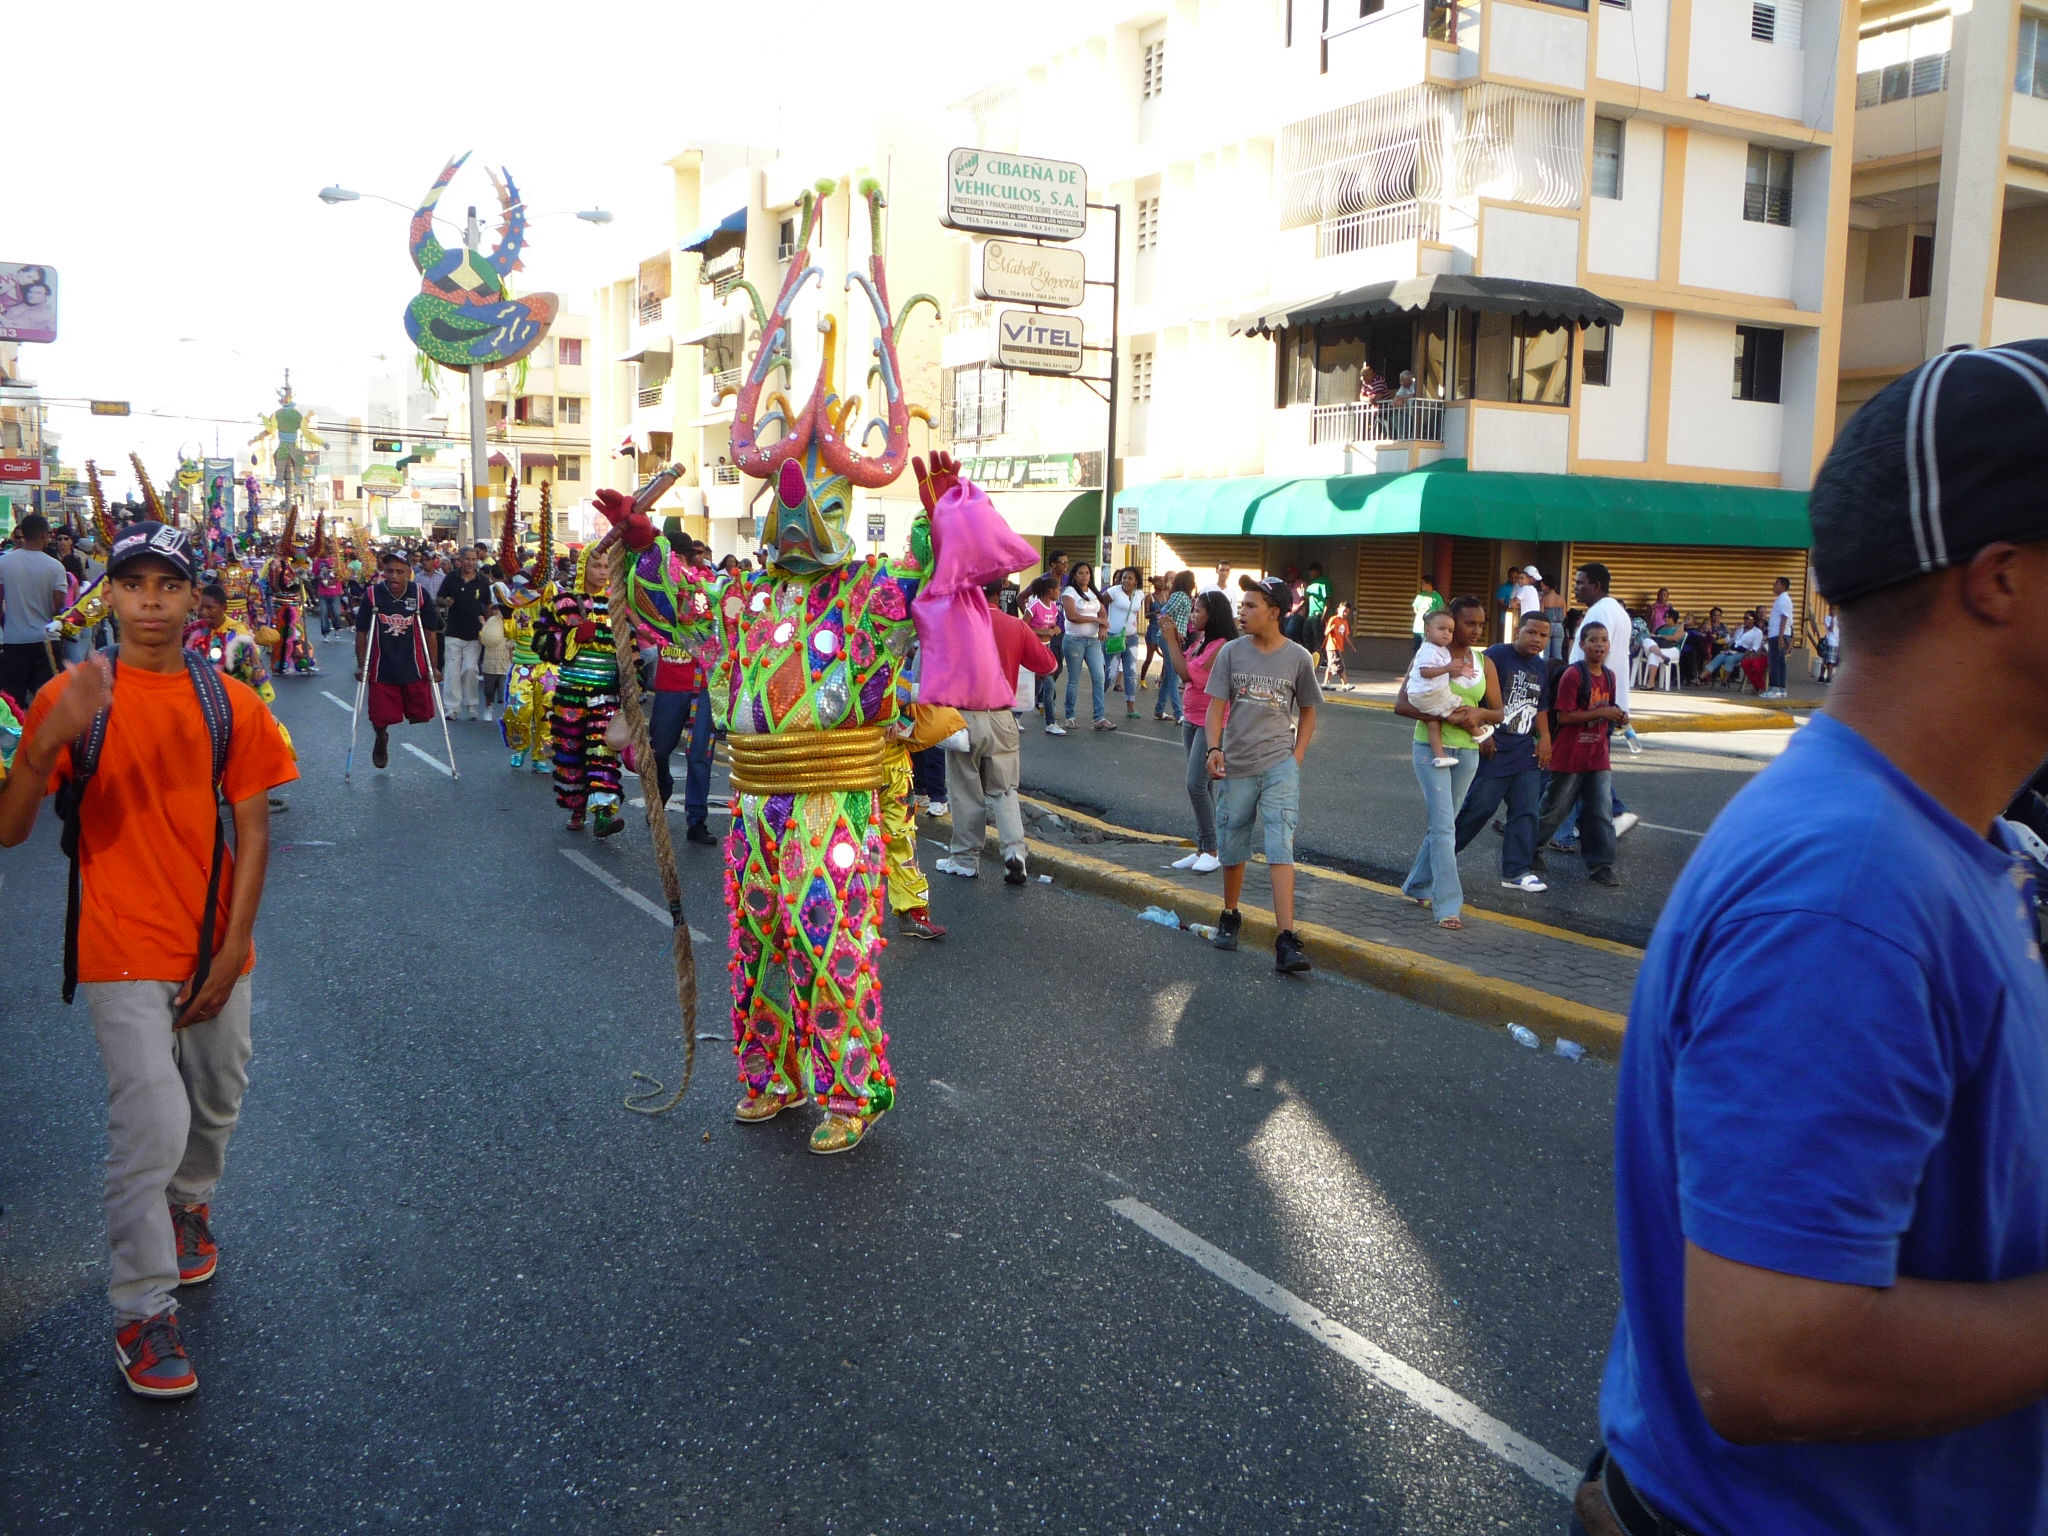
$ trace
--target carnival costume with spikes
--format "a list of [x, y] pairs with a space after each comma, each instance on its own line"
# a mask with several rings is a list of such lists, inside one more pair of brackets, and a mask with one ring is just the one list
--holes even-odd
[[622, 829], [621, 765], [618, 753], [606, 740], [606, 728], [619, 708], [619, 676], [609, 621], [604, 564], [591, 558], [598, 548], [594, 546], [580, 557], [574, 591], [557, 596], [547, 639], [559, 663], [550, 722], [553, 744], [554, 784], [557, 803], [568, 811], [571, 830], [582, 827], [587, 809], [593, 819], [594, 834], [604, 838]]
[[[779, 390], [762, 399], [770, 374], [789, 365], [790, 309], [803, 283], [818, 273], [809, 253], [819, 208], [810, 192], [803, 197], [802, 233], [772, 313], [761, 313], [761, 345], [738, 393], [731, 439], [736, 466], [773, 487], [767, 568], [716, 583], [709, 590], [729, 693], [722, 707], [733, 761], [734, 825], [727, 843], [734, 1048], [742, 1092], [735, 1118], [757, 1123], [809, 1098], [828, 1111], [810, 1140], [814, 1152], [846, 1151], [895, 1103], [896, 1082], [887, 1058], [879, 969], [885, 874], [879, 799], [887, 780], [882, 731], [898, 714], [896, 675], [914, 640], [911, 601], [930, 559], [928, 523], [914, 523], [910, 554], [886, 562], [856, 558], [846, 527], [854, 486], [878, 490], [905, 469], [909, 420], [884, 272], [879, 188], [864, 184], [873, 238], [868, 272], [849, 275], [869, 299], [879, 328], [874, 355], [887, 415], [861, 424], [858, 399], [836, 393], [834, 321], [823, 319], [824, 359], [812, 397], [800, 413]], [[644, 552], [655, 542], [652, 524], [619, 492], [602, 492], [596, 504], [633, 551]], [[783, 435], [762, 445], [756, 431], [776, 422]], [[861, 447], [878, 428], [884, 442], [872, 458]]]
[[316, 676], [319, 671], [304, 619], [314, 597], [309, 587], [310, 563], [298, 554], [295, 540], [298, 512], [295, 506], [289, 510], [275, 555], [265, 570], [276, 637], [273, 650], [273, 670]]
[[502, 740], [511, 753], [510, 766], [538, 772], [550, 771], [553, 757], [550, 724], [558, 672], [555, 662], [543, 654], [542, 635], [550, 622], [557, 589], [551, 577], [554, 558], [550, 484], [542, 482], [538, 552], [523, 590], [512, 585], [511, 574], [519, 570], [517, 534], [517, 482], [508, 487], [508, 502], [500, 561], [510, 596], [506, 622], [512, 646], [512, 660], [501, 723]]

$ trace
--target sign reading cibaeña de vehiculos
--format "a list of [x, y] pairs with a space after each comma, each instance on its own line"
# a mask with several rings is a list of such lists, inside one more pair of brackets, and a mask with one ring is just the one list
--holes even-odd
[[994, 364], [1000, 368], [1050, 374], [1078, 374], [1084, 363], [1083, 330], [1079, 317], [1047, 315], [1023, 310], [1003, 310], [997, 316], [994, 338]]
[[981, 233], [1018, 235], [1069, 241], [1085, 234], [1087, 218], [1086, 171], [1078, 164], [970, 148], [957, 148], [948, 155], [942, 223], [953, 228]]
[[1060, 308], [1078, 307], [1085, 298], [1085, 258], [1080, 250], [991, 239], [983, 243], [977, 297], [990, 300], [1035, 303]]

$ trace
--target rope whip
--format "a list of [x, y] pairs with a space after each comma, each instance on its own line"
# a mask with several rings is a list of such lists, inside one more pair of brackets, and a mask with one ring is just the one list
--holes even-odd
[[643, 699], [627, 589], [629, 552], [615, 529], [603, 542], [608, 564], [612, 637], [620, 680], [621, 707], [631, 734], [651, 839], [673, 926], [672, 948], [683, 1051], [681, 1074], [675, 1091], [663, 1104], [652, 1103], [666, 1091], [663, 1082], [640, 1070], [632, 1071], [632, 1081], [647, 1086], [625, 1097], [624, 1106], [631, 1112], [652, 1116], [665, 1114], [680, 1102], [693, 1077], [698, 996], [696, 963], [689, 925], [685, 918], [667, 808], [660, 794]]

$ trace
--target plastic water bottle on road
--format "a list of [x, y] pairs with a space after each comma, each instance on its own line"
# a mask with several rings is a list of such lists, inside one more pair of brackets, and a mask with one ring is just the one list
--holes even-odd
[[1516, 1043], [1526, 1048], [1533, 1049], [1540, 1048], [1540, 1039], [1533, 1030], [1519, 1024], [1510, 1023], [1507, 1027], [1507, 1032]]
[[1628, 750], [1631, 755], [1640, 755], [1643, 750], [1634, 727], [1631, 725], [1624, 728], [1623, 735]]

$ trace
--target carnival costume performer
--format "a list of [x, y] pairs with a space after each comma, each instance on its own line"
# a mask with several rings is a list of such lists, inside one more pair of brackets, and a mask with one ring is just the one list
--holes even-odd
[[0, 784], [4, 784], [11, 770], [23, 733], [26, 713], [7, 692], [0, 691]]
[[267, 706], [274, 706], [275, 691], [263, 649], [243, 622], [236, 619], [231, 612], [225, 587], [217, 582], [203, 588], [192, 618], [187, 623], [183, 638], [184, 650], [206, 653], [219, 671], [234, 677], [252, 689]]
[[[741, 470], [774, 486], [766, 568], [732, 578], [712, 589], [729, 690], [725, 706], [735, 797], [734, 826], [727, 843], [734, 1043], [742, 1089], [734, 1118], [755, 1124], [809, 1097], [828, 1111], [809, 1141], [815, 1153], [845, 1152], [896, 1102], [882, 1019], [879, 959], [885, 875], [880, 795], [887, 779], [882, 730], [897, 716], [896, 674], [914, 641], [910, 601], [931, 557], [925, 517], [913, 523], [910, 554], [885, 563], [856, 557], [845, 527], [854, 488], [886, 487], [904, 470], [909, 420], [882, 260], [880, 188], [864, 183], [872, 235], [869, 275], [850, 275], [866, 294], [879, 327], [874, 356], [888, 414], [861, 425], [858, 400], [835, 392], [836, 322], [822, 318], [823, 362], [811, 399], [800, 412], [777, 391], [761, 415], [763, 389], [772, 371], [788, 365], [791, 305], [808, 277], [819, 206], [806, 191], [798, 247], [771, 315], [758, 312], [762, 342], [739, 392], [732, 431], [733, 459]], [[652, 547], [655, 530], [623, 494], [605, 490], [596, 504], [636, 552]], [[955, 484], [949, 472], [919, 485], [926, 507]], [[783, 435], [765, 446], [756, 439], [758, 426], [778, 421]], [[859, 448], [878, 429], [884, 434], [880, 454], [868, 458]]]
[[[273, 644], [273, 671], [313, 675], [319, 671], [306, 630], [306, 616], [314, 600], [310, 585], [310, 562], [298, 553], [295, 537], [298, 510], [289, 511], [275, 554], [266, 571], [274, 627], [277, 637]], [[320, 530], [316, 523], [316, 540]]]
[[588, 810], [596, 837], [607, 837], [623, 829], [620, 758], [605, 738], [606, 728], [619, 707], [619, 676], [609, 621], [606, 564], [591, 557], [599, 551], [594, 545], [580, 557], [575, 589], [556, 598], [550, 628], [542, 637], [544, 652], [559, 662], [550, 722], [553, 745], [554, 784], [557, 803], [569, 812], [569, 829], [581, 830]]
[[542, 772], [551, 770], [553, 758], [550, 722], [558, 670], [554, 662], [542, 655], [541, 635], [552, 612], [556, 590], [548, 574], [554, 561], [549, 483], [542, 484], [538, 553], [528, 574], [518, 577], [517, 532], [517, 482], [508, 488], [508, 503], [499, 567], [508, 574], [506, 622], [513, 649], [501, 721], [502, 739], [511, 752], [510, 767]]
[[713, 613], [712, 595], [719, 573], [693, 563], [694, 544], [678, 530], [641, 550], [628, 552], [626, 603], [639, 647], [654, 651], [653, 702], [648, 732], [664, 806], [674, 793], [670, 757], [688, 729], [685, 805], [688, 840], [695, 843], [716, 844], [708, 828], [708, 795], [713, 753], [709, 680], [722, 666], [723, 657]]

